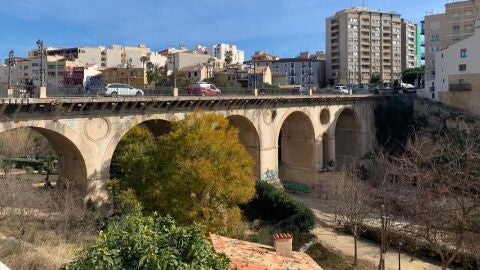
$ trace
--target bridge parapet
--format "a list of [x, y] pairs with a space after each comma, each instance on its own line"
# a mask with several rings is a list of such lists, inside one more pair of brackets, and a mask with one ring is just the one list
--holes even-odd
[[191, 111], [200, 109], [208, 111], [222, 109], [271, 108], [301, 106], [338, 105], [353, 104], [359, 102], [373, 100], [387, 97], [384, 95], [324, 95], [302, 96], [290, 96], [209, 96], [205, 97], [197, 96], [161, 97], [119, 97], [115, 98], [109, 97], [55, 98], [46, 98], [42, 99], [32, 98], [6, 98], [0, 99], [0, 118], [25, 117], [37, 117], [38, 114], [42, 114], [42, 118], [49, 114], [54, 117], [57, 116], [86, 115], [101, 112], [108, 115], [129, 114], [135, 114], [152, 112], [173, 111]]

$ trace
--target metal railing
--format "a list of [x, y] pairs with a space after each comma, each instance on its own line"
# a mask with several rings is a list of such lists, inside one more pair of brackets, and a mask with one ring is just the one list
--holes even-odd
[[38, 87], [33, 85], [13, 85], [9, 87], [7, 86], [9, 85], [0, 85], [0, 98], [32, 98], [37, 97], [38, 93]]
[[[252, 96], [256, 95], [261, 96], [298, 96], [319, 95], [341, 95], [335, 92], [330, 88], [323, 88], [310, 91], [309, 89], [296, 87], [288, 88], [257, 88], [256, 94], [254, 88], [245, 88], [238, 87], [234, 88], [220, 88], [221, 92], [218, 96]], [[66, 98], [83, 97], [102, 97], [104, 94], [104, 88], [86, 89], [82, 86], [69, 87], [61, 86], [50, 86], [49, 84], [46, 88], [46, 96], [52, 98], [58, 98], [62, 97]], [[39, 87], [31, 85], [13, 85], [9, 90], [7, 85], [0, 85], [0, 98], [38, 98], [39, 94]], [[156, 87], [152, 88], [143, 88], [143, 95], [147, 97], [164, 96], [173, 96], [174, 92], [173, 87]], [[179, 87], [178, 90], [178, 96], [202, 96], [198, 94], [189, 94], [186, 89]], [[374, 92], [365, 90], [363, 91], [353, 91], [353, 94], [371, 94]], [[118, 95], [119, 98], [129, 97], [130, 96]], [[213, 96], [217, 94], [205, 94], [205, 96]]]

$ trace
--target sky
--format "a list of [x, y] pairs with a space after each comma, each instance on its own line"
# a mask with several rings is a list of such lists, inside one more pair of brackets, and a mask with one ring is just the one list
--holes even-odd
[[[144, 44], [156, 51], [181, 45], [193, 47], [199, 44], [206, 46], [221, 42], [235, 44], [244, 51], [248, 59], [257, 50], [267, 51], [281, 57], [292, 57], [303, 51], [325, 50], [325, 19], [341, 9], [363, 5], [363, 0], [80, 0], [0, 0], [0, 58], [7, 57], [9, 49], [14, 49], [16, 56], [25, 56], [28, 50], [36, 46], [35, 41], [42, 39], [46, 47], [107, 46], [111, 44], [132, 45]], [[443, 12], [446, 0], [364, 0], [367, 7], [389, 11], [396, 11], [405, 18], [417, 22], [421, 21], [427, 12]]]

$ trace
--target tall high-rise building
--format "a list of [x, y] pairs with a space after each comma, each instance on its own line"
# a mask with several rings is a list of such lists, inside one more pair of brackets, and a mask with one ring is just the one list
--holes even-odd
[[409, 68], [414, 68], [418, 67], [418, 59], [419, 57], [417, 49], [420, 47], [419, 43], [419, 39], [417, 39], [417, 25], [413, 22], [403, 19], [402, 18], [401, 31], [401, 38], [402, 58], [401, 56], [402, 71]]
[[334, 16], [327, 18], [326, 23], [326, 57], [327, 61], [326, 66], [327, 78], [330, 83], [341, 84], [368, 84], [373, 76], [378, 76], [382, 82], [388, 83], [392, 83], [396, 80], [400, 80], [402, 68], [401, 36], [402, 20], [399, 14], [392, 12], [385, 12], [364, 7], [354, 7], [337, 12]]
[[425, 38], [425, 87], [424, 96], [435, 100], [435, 52], [442, 50], [457, 42], [473, 35], [475, 30], [475, 19], [480, 17], [480, 0], [468, 0], [449, 3], [445, 5], [446, 13], [435, 14], [426, 16], [423, 25], [423, 31]]

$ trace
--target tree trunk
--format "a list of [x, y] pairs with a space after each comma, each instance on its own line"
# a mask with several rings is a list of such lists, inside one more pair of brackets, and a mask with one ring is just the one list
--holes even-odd
[[356, 234], [354, 234], [354, 262], [353, 264], [355, 270], [357, 267], [357, 242], [358, 238]]

